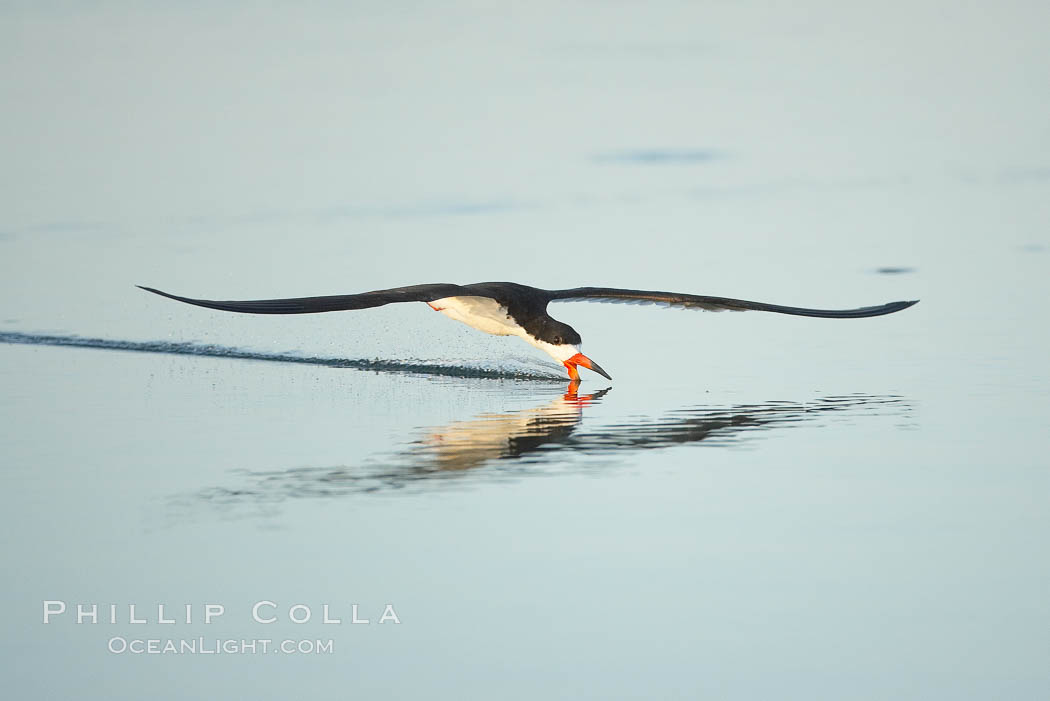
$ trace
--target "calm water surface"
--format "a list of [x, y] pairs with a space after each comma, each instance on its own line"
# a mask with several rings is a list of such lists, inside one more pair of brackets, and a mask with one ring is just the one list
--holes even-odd
[[[1050, 384], [1046, 370], [1050, 257], [1050, 152], [1036, 67], [1047, 64], [1045, 8], [1019, 5], [985, 14], [909, 3], [906, 23], [894, 11], [833, 8], [553, 6], [513, 12], [461, 6], [388, 10], [288, 9], [256, 14], [234, 3], [206, 10], [14, 6], [0, 14], [3, 88], [0, 241], [0, 441], [4, 635], [0, 665], [12, 697], [153, 698], [343, 696], [370, 698], [1045, 698], [1050, 691], [1050, 565], [1042, 552], [1050, 527]], [[417, 305], [284, 318], [231, 315], [177, 304], [134, 289], [136, 283], [213, 299], [339, 294], [420, 282], [485, 280], [563, 287], [589, 284], [677, 290], [803, 306], [848, 307], [919, 298], [918, 306], [890, 317], [845, 321], [588, 304], [551, 305], [616, 381], [589, 374], [573, 389], [553, 363], [516, 339], [485, 337]], [[332, 641], [331, 654], [114, 654], [112, 639]], [[100, 623], [75, 623], [76, 604], [99, 604]], [[46, 600], [65, 601], [68, 611], [43, 624]], [[274, 624], [252, 621], [255, 603], [275, 614]], [[206, 604], [225, 612], [204, 624]], [[147, 623], [129, 622], [129, 603]]]

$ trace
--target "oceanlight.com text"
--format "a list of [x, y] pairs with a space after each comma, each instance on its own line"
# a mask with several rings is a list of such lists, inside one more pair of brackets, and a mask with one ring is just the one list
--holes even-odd
[[110, 653], [138, 655], [144, 654], [207, 655], [269, 654], [302, 655], [329, 654], [334, 653], [334, 641], [330, 639], [227, 639], [199, 637], [195, 638], [157, 638], [147, 639], [116, 636], [108, 639], [107, 648]]

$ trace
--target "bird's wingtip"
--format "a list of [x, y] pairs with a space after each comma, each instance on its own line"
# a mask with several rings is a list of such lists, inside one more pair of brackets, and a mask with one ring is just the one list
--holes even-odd
[[159, 296], [165, 297], [173, 299], [179, 299], [178, 297], [162, 291], [158, 289], [147, 286], [139, 285], [136, 284], [135, 287]]

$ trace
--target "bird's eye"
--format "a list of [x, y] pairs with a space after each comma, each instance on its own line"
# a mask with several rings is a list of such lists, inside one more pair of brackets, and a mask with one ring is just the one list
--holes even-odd
[[563, 339], [559, 336], [555, 336], [552, 342], [556, 345], [560, 345], [563, 343]]

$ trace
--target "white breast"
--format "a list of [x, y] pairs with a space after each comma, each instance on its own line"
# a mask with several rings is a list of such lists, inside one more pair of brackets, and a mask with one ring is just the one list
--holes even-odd
[[506, 308], [491, 298], [475, 296], [454, 296], [440, 299], [427, 303], [433, 308], [449, 317], [483, 332], [495, 335], [523, 335], [525, 330], [511, 318]]

